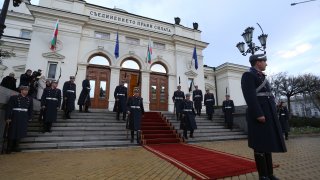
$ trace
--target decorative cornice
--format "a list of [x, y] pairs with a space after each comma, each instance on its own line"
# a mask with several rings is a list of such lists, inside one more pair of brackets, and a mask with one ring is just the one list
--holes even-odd
[[46, 53], [43, 53], [42, 55], [44, 58], [57, 60], [61, 60], [61, 62], [64, 58], [65, 60], [65, 56], [62, 55], [56, 52], [50, 52]]
[[24, 72], [26, 67], [26, 65], [19, 65], [17, 66], [13, 66], [12, 69], [16, 72]]
[[188, 77], [197, 77], [198, 74], [191, 70], [186, 72], [185, 71], [185, 75]]

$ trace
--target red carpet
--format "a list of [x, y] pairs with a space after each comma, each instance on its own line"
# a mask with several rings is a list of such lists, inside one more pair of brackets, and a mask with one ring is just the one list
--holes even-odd
[[141, 122], [141, 141], [143, 145], [150, 144], [160, 144], [173, 143], [177, 143], [182, 142], [182, 140], [177, 132], [171, 124], [163, 117], [161, 115], [159, 112], [146, 112]]
[[242, 157], [222, 152], [216, 151], [193, 145], [184, 144], [180, 143], [174, 144], [161, 144], [145, 145], [144, 147], [148, 150], [152, 152], [162, 158], [168, 161], [196, 179], [214, 179], [227, 177], [236, 176], [243, 174], [250, 173], [256, 171], [255, 162], [247, 158]]

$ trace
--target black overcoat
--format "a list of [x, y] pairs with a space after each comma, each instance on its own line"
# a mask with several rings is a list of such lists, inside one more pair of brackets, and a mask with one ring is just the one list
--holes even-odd
[[229, 123], [233, 122], [233, 114], [235, 111], [234, 102], [231, 100], [227, 100], [223, 101], [222, 107], [222, 111], [224, 112], [225, 123]]
[[204, 104], [206, 107], [206, 114], [210, 115], [210, 114], [214, 113], [215, 98], [214, 97], [213, 93], [206, 93], [204, 97]]
[[16, 83], [16, 79], [15, 78], [10, 76], [7, 76], [3, 78], [1, 82], [1, 86], [5, 87], [12, 90], [17, 91]]
[[176, 113], [182, 113], [183, 107], [183, 102], [185, 98], [184, 92], [182, 91], [176, 90], [178, 91], [175, 91], [173, 96], [172, 99], [174, 101], [175, 109]]
[[5, 120], [10, 119], [12, 119], [11, 120], [8, 131], [8, 139], [12, 140], [19, 139], [26, 137], [27, 133], [28, 121], [32, 119], [33, 106], [33, 102], [32, 98], [28, 96], [24, 97], [20, 94], [19, 95], [15, 95], [11, 96], [8, 102], [7, 108], [6, 111]]
[[[256, 96], [260, 93], [271, 93], [271, 88], [268, 82], [259, 92], [256, 92], [256, 89], [262, 84], [266, 77], [260, 72], [253, 68], [250, 68], [250, 71], [243, 74], [241, 81], [241, 85], [244, 97], [248, 107], [247, 110], [248, 136], [248, 143], [249, 147], [259, 152], [286, 152], [286, 148], [277, 115], [274, 97], [272, 96]], [[266, 123], [260, 123], [257, 118], [265, 115]]]
[[77, 104], [80, 105], [90, 106], [91, 105], [90, 96], [90, 91], [91, 89], [89, 80], [85, 79], [84, 81], [83, 79], [82, 86], [82, 90], [79, 97], [78, 102]]
[[184, 115], [181, 120], [180, 125], [180, 129], [191, 130], [197, 129], [197, 125], [195, 119], [195, 114], [196, 114], [193, 106], [193, 102], [190, 100], [184, 100], [183, 103], [183, 115]]
[[[63, 110], [69, 111], [73, 111], [75, 108], [76, 91], [76, 84], [71, 82], [72, 81], [66, 81], [63, 86], [63, 104], [62, 106]], [[66, 101], [65, 99], [66, 97]]]
[[193, 93], [193, 97], [192, 95], [194, 104], [195, 109], [202, 109], [202, 105], [203, 97], [202, 91], [198, 89], [199, 90], [194, 90]]
[[130, 113], [129, 117], [129, 129], [132, 130], [140, 130], [141, 128], [141, 122], [142, 116], [144, 113], [143, 98], [142, 98], [138, 96], [137, 97], [133, 96], [129, 98], [127, 104], [127, 109]]
[[284, 107], [279, 107], [278, 110], [278, 114], [280, 123], [282, 128], [282, 132], [285, 133], [290, 131], [289, 125], [288, 123], [289, 115], [287, 107], [283, 106]]
[[31, 82], [33, 77], [28, 75], [29, 74], [24, 73], [26, 74], [21, 74], [20, 78], [20, 82], [19, 86], [29, 86], [30, 88], [30, 84]]
[[44, 122], [55, 122], [57, 119], [57, 111], [61, 104], [61, 90], [59, 89], [45, 88], [41, 98], [41, 106], [45, 106], [44, 113]]
[[114, 93], [114, 98], [119, 100], [117, 102], [116, 100], [114, 107], [113, 112], [126, 112], [127, 95], [127, 89], [126, 87], [122, 85], [118, 85], [115, 90]]

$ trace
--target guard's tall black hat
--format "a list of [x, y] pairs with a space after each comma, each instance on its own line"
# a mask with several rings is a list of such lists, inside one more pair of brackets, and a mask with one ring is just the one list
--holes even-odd
[[255, 61], [267, 61], [267, 56], [264, 54], [254, 54], [256, 55], [251, 55], [249, 59], [250, 64], [251, 63]]

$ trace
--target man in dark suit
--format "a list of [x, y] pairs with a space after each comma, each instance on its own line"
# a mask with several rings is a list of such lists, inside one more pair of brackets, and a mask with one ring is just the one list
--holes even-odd
[[202, 105], [203, 97], [202, 91], [198, 89], [198, 85], [195, 85], [195, 90], [193, 92], [193, 96], [192, 96], [194, 104], [195, 109], [198, 116], [202, 115], [201, 114]]
[[184, 92], [182, 90], [181, 92], [181, 87], [179, 84], [177, 87], [177, 90], [175, 91], [173, 96], [172, 99], [174, 103], [175, 109], [176, 117], [179, 122], [181, 115], [181, 114], [183, 111], [183, 102], [185, 98]]
[[204, 97], [204, 104], [206, 107], [206, 114], [208, 115], [208, 119], [211, 120], [212, 120], [212, 115], [214, 112], [215, 99], [213, 93], [210, 93], [210, 90], [208, 89], [207, 88], [206, 93]]
[[120, 84], [116, 87], [114, 93], [115, 103], [113, 111], [116, 112], [117, 112], [116, 119], [119, 120], [120, 113], [122, 113], [123, 114], [122, 119], [125, 120], [126, 116], [126, 112], [127, 94], [127, 87], [124, 86], [125, 81], [123, 79]]
[[63, 86], [63, 102], [62, 109], [63, 109], [65, 114], [65, 118], [70, 119], [71, 119], [70, 114], [75, 108], [76, 90], [76, 84], [74, 83], [75, 79], [75, 76], [70, 76], [70, 81], [66, 81]]
[[251, 65], [250, 71], [244, 73], [241, 80], [241, 85], [244, 97], [248, 107], [247, 112], [248, 134], [248, 146], [254, 150], [255, 160], [260, 179], [269, 180], [279, 179], [273, 175], [272, 152], [287, 152], [281, 130], [281, 126], [278, 120], [274, 97], [271, 92], [271, 88], [263, 71], [265, 71], [267, 64], [267, 57], [263, 54], [258, 54], [256, 55], [252, 55], [249, 60]]
[[230, 100], [230, 95], [225, 95], [226, 99], [227, 100], [223, 101], [222, 109], [224, 113], [225, 122], [225, 126], [229, 129], [232, 130], [233, 128], [233, 114], [235, 111], [234, 103], [233, 100]]
[[127, 106], [127, 111], [129, 118], [129, 128], [131, 131], [131, 142], [135, 141], [134, 140], [134, 131], [137, 131], [137, 143], [140, 144], [140, 135], [141, 123], [142, 117], [144, 113], [143, 98], [140, 97], [140, 92], [139, 88], [134, 88], [134, 96], [133, 96], [128, 99]]
[[29, 95], [28, 97], [29, 86], [20, 86], [20, 94], [11, 96], [8, 103], [6, 111], [5, 118], [8, 128], [8, 140], [7, 149], [6, 153], [9, 154], [13, 151], [18, 152], [20, 151], [19, 146], [20, 139], [25, 137], [27, 136], [27, 132], [28, 122], [32, 120], [33, 105], [33, 100]]
[[51, 132], [52, 123], [56, 121], [57, 119], [57, 111], [60, 107], [61, 103], [61, 90], [57, 88], [58, 83], [57, 82], [56, 80], [52, 80], [50, 88], [45, 88], [41, 98], [41, 107], [43, 111], [45, 119], [44, 117], [43, 122], [43, 133], [47, 132]]
[[1, 82], [1, 86], [5, 87], [12, 90], [17, 91], [16, 84], [16, 80], [14, 76], [16, 75], [14, 73], [10, 73], [9, 76], [4, 77]]
[[82, 112], [83, 106], [85, 107], [85, 112], [89, 112], [89, 110], [88, 109], [91, 104], [90, 97], [90, 91], [91, 89], [89, 79], [89, 75], [86, 75], [86, 79], [84, 81], [83, 79], [82, 86], [82, 90], [79, 97], [78, 102], [79, 108], [79, 112]]

